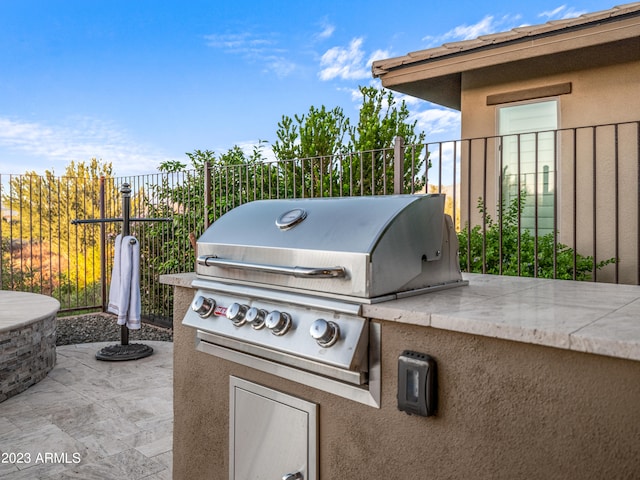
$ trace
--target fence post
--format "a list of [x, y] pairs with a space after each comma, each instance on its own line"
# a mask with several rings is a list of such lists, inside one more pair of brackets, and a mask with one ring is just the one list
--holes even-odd
[[208, 212], [210, 208], [211, 204], [211, 181], [210, 162], [206, 161], [204, 165], [204, 227], [205, 231], [209, 226], [209, 219]]
[[394, 142], [394, 194], [399, 194], [403, 193], [404, 161], [404, 139], [400, 136], [396, 136]]
[[[106, 224], [102, 221], [100, 224], [100, 269], [101, 285], [102, 307], [102, 311], [106, 313], [108, 304], [107, 295], [107, 276], [106, 271], [107, 267], [106, 263]], [[99, 205], [99, 217], [101, 220], [105, 219], [105, 177], [101, 176], [99, 180], [99, 197], [98, 201]]]

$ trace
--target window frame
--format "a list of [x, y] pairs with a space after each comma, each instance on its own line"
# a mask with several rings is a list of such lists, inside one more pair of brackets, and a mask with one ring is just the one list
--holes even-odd
[[[496, 165], [497, 176], [496, 181], [496, 188], [498, 201], [505, 206], [497, 209], [499, 217], [507, 209], [509, 205], [516, 197], [520, 199], [520, 192], [524, 189], [529, 190], [527, 186], [526, 175], [534, 174], [534, 188], [530, 195], [535, 198], [533, 206], [534, 211], [532, 215], [525, 215], [526, 203], [523, 207], [518, 221], [521, 231], [528, 230], [541, 236], [547, 233], [556, 231], [559, 224], [560, 182], [559, 160], [560, 156], [560, 140], [558, 134], [560, 127], [560, 98], [556, 96], [505, 103], [495, 106], [495, 126], [498, 142]], [[545, 192], [544, 165], [540, 165], [540, 153], [539, 149], [524, 150], [525, 154], [537, 151], [538, 158], [533, 160], [536, 165], [531, 172], [522, 171], [522, 157], [523, 151], [521, 145], [516, 162], [510, 162], [505, 156], [505, 137], [514, 137], [528, 134], [535, 135], [548, 131], [553, 137], [549, 139], [552, 147], [550, 151], [553, 155], [548, 163], [554, 167], [546, 173], [547, 177], [551, 172], [553, 180], [551, 188]], [[551, 129], [540, 127], [507, 133], [502, 133], [503, 127], [501, 115], [505, 109], [551, 102], [555, 103], [555, 128]], [[508, 180], [504, 174], [505, 167], [520, 163], [520, 171], [516, 174], [518, 189], [516, 194], [509, 194]], [[553, 209], [551, 215], [541, 215], [540, 206], [545, 204], [545, 193], [553, 201], [552, 205], [544, 207]], [[542, 140], [536, 135], [538, 146]], [[541, 221], [545, 226], [540, 226]]]

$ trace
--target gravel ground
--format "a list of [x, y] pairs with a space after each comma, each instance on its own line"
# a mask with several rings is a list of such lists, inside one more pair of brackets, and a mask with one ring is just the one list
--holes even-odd
[[[114, 315], [103, 313], [97, 313], [75, 316], [57, 318], [57, 335], [56, 342], [57, 346], [74, 344], [113, 341], [118, 343], [121, 339], [121, 328], [117, 323]], [[141, 330], [129, 330], [129, 343], [147, 340], [152, 341], [173, 341], [173, 330], [143, 323]]]

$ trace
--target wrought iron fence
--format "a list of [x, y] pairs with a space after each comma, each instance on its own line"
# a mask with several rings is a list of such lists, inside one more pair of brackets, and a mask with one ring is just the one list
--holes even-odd
[[[150, 322], [171, 325], [172, 289], [157, 282], [160, 274], [193, 271], [195, 241], [211, 222], [240, 203], [267, 198], [294, 198], [428, 192], [447, 194], [446, 208], [459, 232], [461, 268], [466, 271], [499, 274], [592, 280], [640, 284], [640, 189], [640, 121], [497, 137], [479, 138], [405, 146], [400, 138], [392, 148], [324, 157], [235, 164], [207, 164], [201, 169], [118, 178], [81, 178], [0, 174], [0, 193], [2, 212], [0, 281], [3, 289], [20, 290], [52, 295], [61, 301], [62, 311], [101, 310], [106, 305], [113, 253], [113, 240], [122, 228], [118, 222], [74, 224], [72, 220], [117, 218], [122, 216], [121, 187], [126, 183], [132, 188], [130, 217], [148, 220], [131, 222], [130, 230], [140, 241], [143, 314]], [[171, 222], [149, 220], [171, 218]]]
[[460, 238], [461, 265], [464, 270], [485, 273], [636, 284], [640, 283], [640, 121], [509, 135], [461, 140], [448, 150], [452, 152], [447, 158], [461, 189], [452, 196], [461, 221]]
[[154, 195], [155, 186], [162, 185], [166, 188], [176, 188], [183, 183], [181, 175], [155, 175], [134, 177], [112, 178], [85, 178], [24, 175], [0, 175], [0, 192], [2, 211], [2, 227], [0, 231], [0, 244], [2, 259], [0, 274], [1, 289], [26, 291], [54, 296], [61, 302], [61, 312], [75, 312], [91, 310], [102, 310], [106, 308], [113, 256], [114, 238], [123, 231], [121, 189], [122, 184], [130, 184], [134, 190], [131, 206], [131, 234], [145, 240], [141, 245], [141, 269], [143, 314], [146, 319], [161, 324], [170, 324], [171, 308], [165, 288], [157, 283], [157, 260], [163, 257], [162, 249], [172, 232], [171, 228], [164, 229], [165, 236], [149, 235], [150, 230], [146, 223], [135, 219], [153, 220], [147, 205], [159, 206], [160, 202]]

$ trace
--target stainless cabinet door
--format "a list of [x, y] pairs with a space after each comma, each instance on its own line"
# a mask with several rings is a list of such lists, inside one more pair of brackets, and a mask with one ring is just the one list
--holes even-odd
[[236, 377], [230, 377], [230, 480], [281, 480], [289, 474], [299, 474], [298, 478], [306, 480], [317, 480], [317, 405]]

